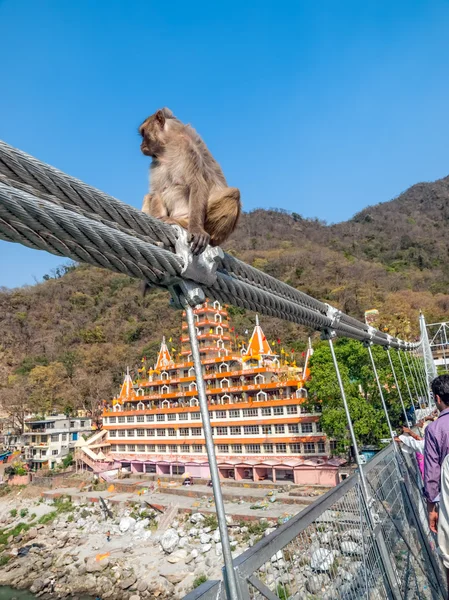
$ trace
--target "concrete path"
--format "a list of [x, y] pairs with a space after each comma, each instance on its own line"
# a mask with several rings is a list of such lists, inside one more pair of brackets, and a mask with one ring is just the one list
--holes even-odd
[[[231, 501], [238, 501], [242, 499], [248, 502], [254, 503], [262, 501], [269, 498], [273, 495], [277, 498], [277, 502], [281, 502], [285, 504], [296, 504], [307, 505], [313, 503], [322, 493], [318, 493], [314, 496], [310, 496], [290, 495], [289, 492], [281, 492], [264, 488], [234, 487], [226, 486], [222, 485], [221, 488], [224, 499]], [[192, 498], [213, 497], [213, 488], [206, 485], [194, 485], [192, 486], [181, 486], [163, 487], [159, 488], [159, 493], [164, 494], [169, 494], [177, 496], [187, 496]], [[148, 486], [142, 484], [137, 487], [143, 489]]]
[[[173, 493], [154, 492], [140, 495], [136, 493], [117, 493], [105, 491], [93, 492], [81, 492], [75, 488], [61, 488], [43, 492], [43, 498], [51, 499], [65, 495], [71, 497], [73, 502], [81, 503], [98, 502], [99, 497], [109, 501], [114, 504], [132, 504], [143, 500], [151, 504], [155, 504], [165, 508], [170, 507], [175, 503], [181, 512], [193, 512], [216, 513], [212, 497], [204, 498], [194, 498], [183, 495], [176, 495], [176, 501]], [[296, 514], [305, 508], [305, 504], [298, 503], [286, 504], [279, 500], [274, 503], [269, 503], [267, 509], [250, 509], [254, 502], [242, 500], [233, 502], [225, 499], [225, 509], [228, 514], [238, 519], [259, 519], [263, 517], [275, 519]], [[245, 494], [240, 494], [243, 489], [239, 489], [239, 496], [243, 498]], [[247, 490], [251, 492], [259, 492], [263, 490]], [[262, 493], [261, 499], [267, 495]], [[209, 491], [211, 489], [204, 486]]]

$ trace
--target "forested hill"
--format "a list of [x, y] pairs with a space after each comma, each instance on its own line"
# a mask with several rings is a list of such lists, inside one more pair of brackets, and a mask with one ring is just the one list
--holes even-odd
[[[360, 318], [366, 309], [379, 308], [382, 324], [393, 334], [416, 335], [419, 308], [424, 311], [429, 321], [448, 317], [449, 309], [448, 284], [449, 280], [447, 223], [449, 219], [449, 177], [436, 182], [415, 185], [393, 201], [366, 208], [349, 221], [329, 226], [316, 220], [303, 219], [298, 212], [256, 210], [243, 216], [239, 228], [226, 246], [228, 252], [310, 294]], [[179, 349], [181, 314], [169, 308], [168, 293], [157, 290], [142, 298], [138, 281], [92, 267], [80, 266], [53, 273], [48, 280], [35, 286], [0, 292], [0, 400], [5, 408], [18, 412], [28, 404], [41, 408], [89, 405], [116, 392], [125, 366], [135, 368], [143, 355], [151, 362], [155, 358], [162, 334], [172, 338], [175, 349]], [[269, 340], [281, 339], [281, 347], [301, 353], [308, 332], [291, 324], [263, 317], [262, 324]], [[237, 342], [253, 324], [255, 315], [232, 309]]]

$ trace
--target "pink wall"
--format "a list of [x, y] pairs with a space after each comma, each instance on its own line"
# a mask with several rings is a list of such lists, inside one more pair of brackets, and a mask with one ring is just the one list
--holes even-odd
[[27, 485], [29, 482], [29, 476], [27, 475], [19, 476], [21, 475], [15, 475], [13, 476], [7, 480], [8, 485], [14, 486], [15, 485]]
[[185, 471], [191, 473], [192, 477], [206, 478], [210, 478], [210, 470], [208, 464], [199, 464], [185, 463]]
[[242, 466], [237, 466], [239, 467], [235, 467], [235, 479], [236, 481], [243, 480], [247, 479], [245, 480], [251, 481], [252, 479], [247, 477], [248, 473], [248, 472], [252, 472], [254, 470], [250, 467]]
[[156, 467], [156, 473], [159, 475], [169, 475], [170, 473], [170, 464], [165, 463], [163, 464], [157, 464]]
[[295, 484], [305, 485], [309, 484], [313, 485], [334, 486], [338, 484], [338, 468], [322, 467], [304, 467], [294, 468], [294, 480]]
[[273, 480], [273, 469], [270, 467], [254, 467], [254, 481], [269, 480]]
[[131, 472], [134, 473], [143, 473], [144, 471], [144, 464], [142, 463], [131, 463]]

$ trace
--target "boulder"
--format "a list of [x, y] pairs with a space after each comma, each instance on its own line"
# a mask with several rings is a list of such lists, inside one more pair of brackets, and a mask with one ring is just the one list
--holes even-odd
[[202, 533], [200, 536], [200, 543], [203, 544], [208, 544], [211, 540], [211, 536], [207, 533]]
[[188, 556], [188, 552], [184, 549], [178, 549], [167, 557], [166, 559], [168, 563], [174, 564], [185, 560]]
[[87, 561], [86, 565], [86, 569], [87, 573], [90, 573], [99, 572], [105, 569], [109, 566], [109, 559], [107, 558], [103, 558], [105, 559], [98, 561], [94, 559], [96, 558], [91, 558]]
[[28, 532], [28, 535], [29, 539], [34, 539], [37, 537], [38, 533], [38, 531], [36, 527], [32, 527]]
[[310, 565], [313, 570], [326, 572], [330, 570], [333, 564], [334, 560], [334, 553], [327, 549], [323, 548], [319, 548], [313, 552], [311, 556], [311, 560]]
[[353, 541], [345, 541], [341, 542], [340, 547], [342, 553], [347, 555], [358, 556], [362, 556], [363, 554], [363, 550], [362, 546]]
[[134, 535], [141, 534], [145, 531], [151, 521], [147, 518], [144, 519], [136, 522], [134, 530]]
[[323, 532], [325, 533], [321, 533], [319, 537], [322, 544], [330, 544], [332, 541], [334, 537], [334, 534], [331, 532]]
[[321, 593], [327, 582], [329, 582], [329, 578], [322, 574], [311, 574], [306, 580], [306, 588], [310, 594], [315, 595], [322, 598]]
[[201, 548], [201, 553], [205, 554], [206, 553], [212, 548], [212, 544], [208, 543], [206, 544], [204, 544]]
[[193, 513], [190, 518], [190, 522], [193, 524], [200, 524], [204, 522], [205, 518], [201, 513]]
[[174, 586], [166, 578], [159, 576], [154, 579], [148, 582], [148, 589], [147, 594], [149, 594], [151, 598], [168, 597], [173, 595], [174, 590]]
[[140, 595], [136, 594], [134, 594], [128, 599], [131, 600], [140, 600]]
[[143, 580], [140, 580], [137, 585], [137, 591], [141, 592], [145, 592], [147, 590], [148, 586], [147, 582]]
[[133, 518], [128, 516], [124, 517], [120, 520], [119, 527], [120, 532], [124, 533], [130, 530], [132, 531], [135, 527], [137, 521]]
[[120, 583], [120, 588], [124, 590], [130, 588], [136, 581], [136, 577], [134, 574], [127, 577], [123, 580]]
[[175, 585], [181, 582], [189, 575], [188, 571], [184, 571], [180, 569], [174, 565], [165, 565], [160, 568], [160, 575], [166, 579], [172, 584]]
[[179, 537], [175, 529], [168, 529], [163, 535], [160, 542], [163, 550], [169, 554], [173, 552], [177, 547], [179, 542]]
[[221, 542], [221, 537], [219, 529], [216, 529], [213, 534], [212, 537], [213, 541], [216, 543], [217, 543]]
[[356, 528], [352, 529], [349, 529], [344, 532], [341, 536], [342, 539], [347, 540], [352, 540], [356, 542], [361, 542], [363, 537], [362, 531], [359, 529], [354, 529]]
[[45, 583], [43, 579], [38, 578], [34, 580], [32, 585], [29, 590], [33, 593], [37, 593], [41, 592], [44, 588], [45, 587]]

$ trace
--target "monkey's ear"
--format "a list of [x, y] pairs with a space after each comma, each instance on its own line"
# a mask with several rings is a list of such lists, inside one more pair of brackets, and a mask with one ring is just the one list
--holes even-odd
[[155, 115], [155, 119], [159, 124], [161, 128], [163, 128], [165, 124], [165, 118], [164, 111], [162, 110], [158, 110]]
[[165, 118], [170, 119], [171, 117], [171, 119], [175, 118], [173, 113], [169, 108], [165, 107], [162, 110], [164, 114]]

